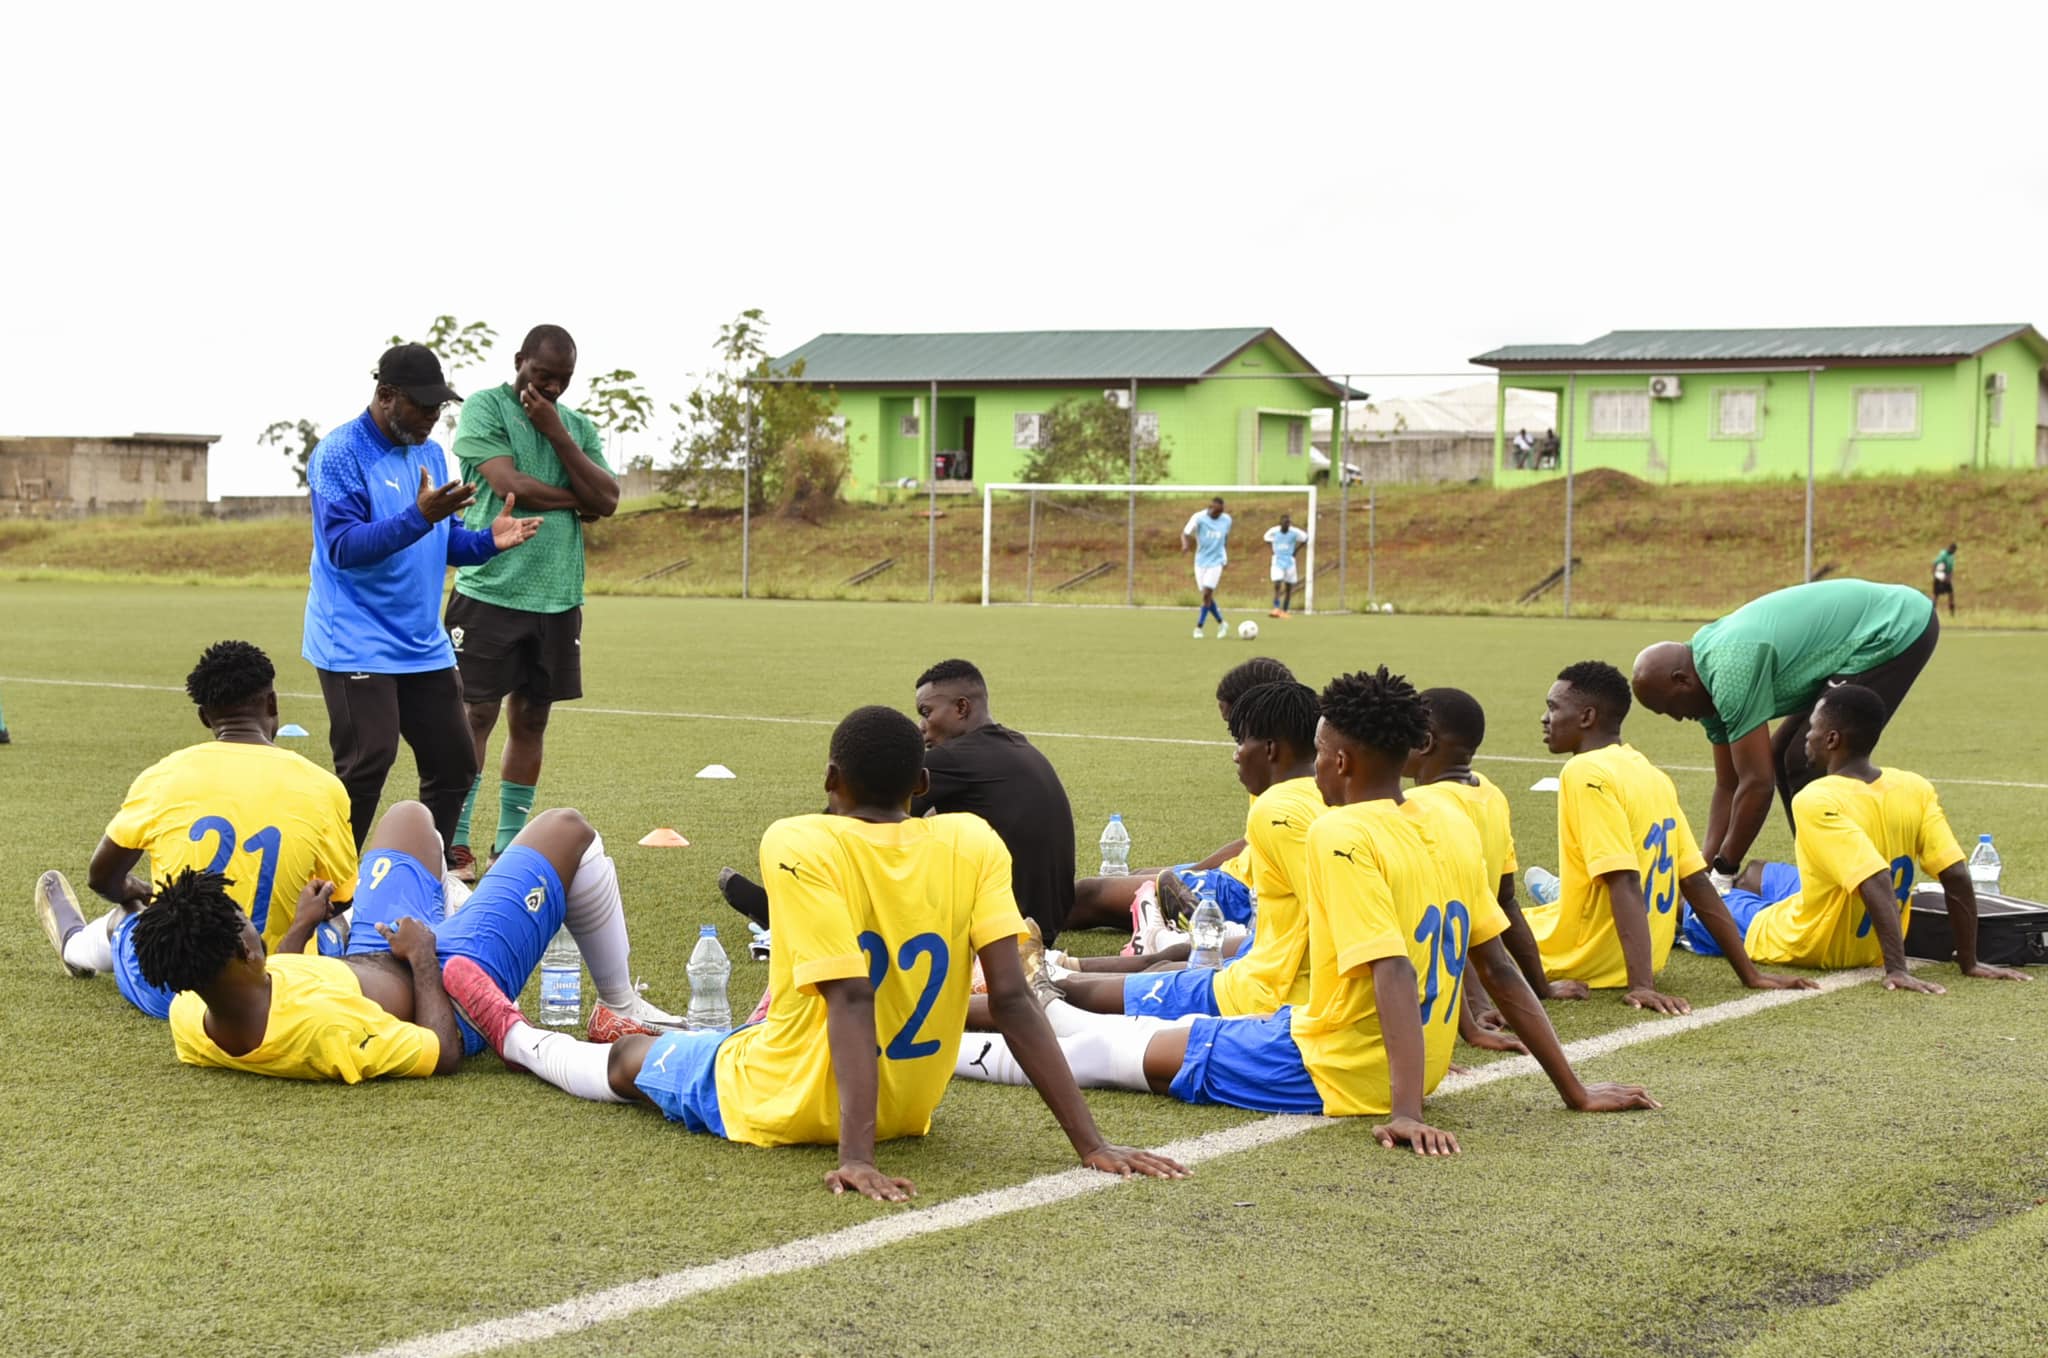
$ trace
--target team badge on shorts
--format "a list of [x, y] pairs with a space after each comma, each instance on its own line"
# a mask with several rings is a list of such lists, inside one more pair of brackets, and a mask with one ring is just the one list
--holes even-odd
[[525, 908], [530, 913], [538, 914], [546, 903], [547, 895], [545, 887], [535, 887], [528, 892], [524, 899]]
[[459, 625], [449, 630], [449, 634], [453, 649], [457, 651], [462, 650], [465, 633], [464, 628]]

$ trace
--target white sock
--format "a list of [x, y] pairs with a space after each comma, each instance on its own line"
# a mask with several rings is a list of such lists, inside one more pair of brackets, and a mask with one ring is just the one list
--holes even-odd
[[970, 1032], [964, 1035], [956, 1060], [955, 1077], [1009, 1085], [1025, 1085], [1029, 1083], [1021, 1068], [1010, 1054], [1006, 1039], [999, 1034]]
[[636, 995], [631, 976], [629, 943], [615, 865], [605, 852], [601, 835], [595, 835], [567, 888], [565, 923], [576, 942], [601, 1000], [614, 1008], [629, 1005]]
[[1081, 1008], [1063, 1000], [1054, 1000], [1044, 1008], [1046, 1017], [1056, 1036], [1062, 1039], [1101, 1031], [1122, 1032], [1137, 1027], [1149, 1033], [1164, 1027], [1175, 1026], [1191, 1022], [1192, 1018], [1171, 1020], [1148, 1016], [1098, 1014]]
[[126, 912], [119, 906], [105, 916], [89, 921], [66, 941], [63, 948], [63, 959], [67, 964], [97, 972], [110, 972], [113, 968], [111, 934]]
[[611, 1047], [582, 1041], [565, 1033], [545, 1031], [525, 1023], [517, 1023], [506, 1033], [504, 1056], [510, 1062], [523, 1067], [545, 1081], [581, 1099], [602, 1102], [627, 1102], [611, 1088], [608, 1071]]
[[1144, 1093], [1151, 1091], [1144, 1069], [1146, 1051], [1157, 1030], [1126, 1021], [1123, 1032], [1098, 1028], [1090, 1032], [1061, 1039], [1061, 1047], [1077, 1084], [1085, 1088], [1112, 1088]]

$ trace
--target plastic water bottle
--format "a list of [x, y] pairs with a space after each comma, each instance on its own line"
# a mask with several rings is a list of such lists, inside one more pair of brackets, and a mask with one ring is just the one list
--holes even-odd
[[1099, 844], [1101, 861], [1098, 875], [1104, 877], [1119, 877], [1129, 875], [1130, 835], [1119, 814], [1113, 814], [1103, 832]]
[[1190, 922], [1190, 939], [1191, 947], [1188, 965], [1192, 967], [1216, 967], [1221, 965], [1225, 920], [1213, 888], [1205, 883], [1200, 893], [1197, 906]]
[[540, 966], [541, 982], [540, 1020], [545, 1026], [573, 1029], [582, 1021], [582, 957], [574, 939], [565, 927], [559, 929], [544, 951]]
[[1561, 881], [1555, 874], [1540, 866], [1530, 866], [1525, 875], [1525, 884], [1528, 895], [1533, 902], [1540, 905], [1548, 905], [1556, 902], [1561, 894]]
[[1991, 834], [1981, 834], [1968, 860], [1968, 867], [1975, 892], [1980, 894], [1999, 892], [2002, 869], [2001, 859], [1995, 848]]
[[687, 1013], [688, 1025], [693, 1029], [730, 1029], [733, 1025], [728, 991], [731, 963], [718, 938], [715, 926], [707, 924], [700, 927], [700, 934], [687, 965], [691, 993]]

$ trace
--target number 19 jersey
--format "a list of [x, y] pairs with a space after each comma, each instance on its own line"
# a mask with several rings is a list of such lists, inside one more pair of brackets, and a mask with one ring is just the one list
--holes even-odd
[[1011, 857], [997, 834], [977, 815], [957, 813], [880, 824], [827, 813], [786, 818], [771, 825], [760, 843], [760, 869], [769, 897], [774, 943], [770, 966], [771, 1007], [762, 1022], [737, 1031], [721, 1045], [715, 1062], [719, 1110], [728, 1139], [762, 1145], [836, 1143], [839, 1133], [839, 1105], [821, 983], [866, 976], [873, 987], [878, 1076], [876, 1139], [924, 1134], [950, 1079], [964, 1030], [975, 950], [1026, 931], [1011, 889]]

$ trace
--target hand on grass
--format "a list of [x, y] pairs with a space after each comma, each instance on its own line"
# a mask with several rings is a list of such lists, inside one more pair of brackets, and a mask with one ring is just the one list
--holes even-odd
[[1581, 1101], [1573, 1105], [1575, 1111], [1594, 1113], [1613, 1112], [1643, 1109], [1652, 1110], [1663, 1107], [1643, 1087], [1616, 1083], [1597, 1083], [1584, 1086], [1584, 1095]]
[[1546, 998], [1554, 1000], [1584, 1000], [1590, 998], [1590, 988], [1581, 981], [1565, 979], [1552, 981], [1548, 983]]
[[1748, 984], [1748, 988], [1759, 990], [1819, 990], [1818, 982], [1812, 978], [1783, 976], [1759, 972]]
[[1121, 1146], [1104, 1145], [1082, 1157], [1083, 1164], [1092, 1169], [1129, 1179], [1135, 1173], [1156, 1178], [1186, 1178], [1191, 1172], [1174, 1160], [1149, 1152]]
[[1467, 1040], [1467, 1044], [1478, 1050], [1527, 1054], [1527, 1047], [1510, 1032], [1500, 1032], [1486, 1027], [1482, 1024], [1477, 1024], [1475, 1034]]
[[1689, 1003], [1681, 997], [1661, 993], [1650, 987], [1645, 986], [1631, 989], [1624, 994], [1624, 1000], [1630, 1007], [1644, 1009], [1670, 1016], [1689, 1014], [1691, 1010]]
[[845, 1162], [825, 1177], [825, 1182], [835, 1196], [842, 1195], [850, 1189], [876, 1201], [889, 1202], [905, 1202], [916, 1195], [911, 1180], [884, 1175], [873, 1165], [860, 1162]]
[[1409, 1117], [1398, 1116], [1383, 1124], [1372, 1127], [1372, 1134], [1382, 1147], [1391, 1148], [1405, 1144], [1411, 1146], [1417, 1155], [1446, 1156], [1459, 1154], [1460, 1150], [1457, 1140], [1453, 1134]]
[[516, 500], [516, 495], [507, 493], [501, 513], [491, 522], [490, 528], [494, 544], [498, 550], [503, 551], [522, 544], [534, 536], [540, 529], [542, 522], [540, 518], [515, 518], [512, 513]]
[[1883, 985], [1886, 990], [1902, 990], [1937, 995], [1946, 994], [1946, 988], [1933, 982], [1923, 981], [1902, 970], [1886, 972], [1883, 978]]
[[2032, 977], [2020, 971], [1982, 963], [1978, 963], [1962, 971], [1963, 976], [1976, 979], [2018, 981], [2032, 981]]

